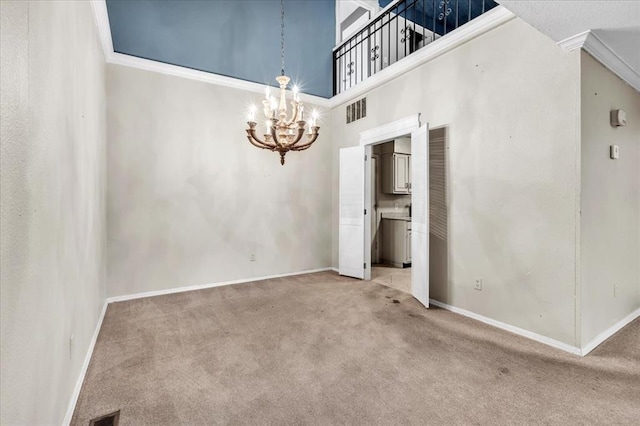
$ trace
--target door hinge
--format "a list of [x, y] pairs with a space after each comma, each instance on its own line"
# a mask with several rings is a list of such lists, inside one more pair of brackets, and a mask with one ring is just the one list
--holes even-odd
[[368, 158], [366, 154], [365, 155], [365, 160], [366, 162]]
[[368, 214], [367, 213], [367, 211], [365, 208], [364, 210], [364, 215]]
[[367, 265], [368, 264], [364, 263], [363, 268], [366, 269]]

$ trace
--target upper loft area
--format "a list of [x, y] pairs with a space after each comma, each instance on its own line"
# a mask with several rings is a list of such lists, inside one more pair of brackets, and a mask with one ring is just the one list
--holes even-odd
[[[367, 78], [408, 56], [496, 6], [491, 0], [285, 0], [285, 72], [302, 93], [328, 99], [353, 87]], [[179, 67], [178, 75], [188, 74], [229, 77], [250, 88], [252, 84], [275, 86], [275, 76], [280, 75], [280, 0], [242, 1], [224, 1], [214, 0], [192, 1], [158, 0], [136, 1], [102, 0], [109, 42], [104, 50], [112, 50], [120, 60], [130, 65], [137, 63], [148, 69]]]
[[[337, 95], [357, 85], [368, 78], [446, 35], [497, 6], [493, 0], [380, 0], [376, 2], [357, 0], [340, 1], [336, 9], [336, 39], [338, 43], [333, 52], [333, 95]], [[382, 9], [378, 10], [378, 4]]]
[[[500, 7], [492, 0], [285, 0], [286, 52], [285, 72], [308, 101], [321, 106], [339, 105], [518, 16], [548, 36], [564, 50], [583, 49], [640, 92], [640, 56], [637, 47], [640, 36], [640, 2], [613, 1], [609, 2], [522, 1], [498, 0]], [[280, 74], [280, 0], [148, 0], [142, 1], [92, 0], [107, 62], [154, 71], [261, 93], [266, 85], [276, 86], [274, 77]]]

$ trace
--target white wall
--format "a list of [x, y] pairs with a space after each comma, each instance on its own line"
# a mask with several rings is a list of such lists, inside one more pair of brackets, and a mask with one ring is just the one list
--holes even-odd
[[[640, 94], [608, 70], [584, 51], [581, 56], [581, 71], [582, 135], [581, 158], [581, 341], [583, 348], [599, 334], [640, 307]], [[610, 125], [609, 113], [613, 109], [624, 109], [627, 114], [628, 126], [615, 128]], [[617, 144], [620, 149], [620, 158], [616, 160], [609, 159], [609, 145]]]
[[[46, 2], [2, 1], [0, 5], [1, 169], [0, 221], [1, 225], [1, 391], [0, 424], [61, 424], [105, 299], [105, 175], [106, 103], [104, 83], [104, 60], [90, 6], [88, 2]], [[76, 336], [70, 347], [70, 335]]]
[[[262, 101], [258, 94], [110, 64], [107, 71], [109, 139], [108, 160], [108, 292], [113, 296], [308, 270], [331, 266], [331, 115], [321, 110], [321, 135], [308, 151], [287, 153], [285, 165], [281, 167], [278, 154], [253, 147], [246, 138], [246, 113], [250, 104]], [[251, 253], [256, 254], [256, 261], [250, 262]]]
[[[550, 40], [519, 19], [515, 19], [367, 93], [367, 118], [349, 124], [345, 123], [345, 104], [333, 110], [333, 265], [337, 266], [338, 148], [358, 145], [360, 132], [420, 112], [422, 121], [433, 127], [447, 126], [449, 134], [450, 188], [448, 282], [445, 288], [433, 288], [432, 293], [441, 301], [572, 345], [576, 344], [576, 247], [579, 164], [580, 64], [578, 52], [565, 53]], [[474, 278], [483, 278], [484, 291], [473, 290]]]

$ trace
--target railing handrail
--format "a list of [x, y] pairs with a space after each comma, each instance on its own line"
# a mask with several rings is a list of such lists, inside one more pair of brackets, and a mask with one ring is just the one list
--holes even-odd
[[332, 50], [333, 62], [333, 91], [336, 95], [368, 78], [387, 67], [464, 25], [487, 11], [498, 5], [495, 0], [394, 0], [369, 20], [361, 25], [336, 47]]
[[380, 20], [386, 15], [389, 10], [393, 8], [399, 3], [406, 0], [394, 0], [374, 15], [374, 17], [364, 23], [348, 38], [344, 40], [339, 44], [334, 47], [332, 51], [334, 52], [342, 47], [360, 34], [364, 30], [373, 25]]

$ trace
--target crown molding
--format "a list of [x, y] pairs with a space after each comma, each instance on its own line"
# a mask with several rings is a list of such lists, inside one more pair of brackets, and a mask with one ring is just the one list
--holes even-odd
[[[346, 91], [329, 99], [307, 94], [301, 94], [301, 99], [306, 103], [326, 108], [335, 108], [443, 54], [515, 18], [514, 14], [502, 6], [498, 6], [457, 29], [400, 61], [393, 64]], [[107, 9], [105, 0], [91, 0], [93, 12], [107, 63], [120, 65], [194, 80], [257, 93], [263, 93], [265, 85], [234, 78], [137, 57], [120, 53], [114, 51]]]
[[[235, 78], [220, 75], [165, 63], [124, 54], [115, 52], [109, 55], [108, 63], [145, 70], [207, 83], [257, 93], [259, 93], [264, 96], [265, 85]], [[301, 93], [300, 96], [303, 102], [317, 106], [327, 108], [331, 107], [330, 99], [326, 99], [321, 97]]]
[[[107, 9], [105, 0], [90, 0], [105, 57], [107, 63], [135, 68], [184, 78], [227, 87], [263, 94], [265, 85], [253, 82], [170, 64], [115, 52], [114, 50]], [[299, 93], [303, 102], [326, 108], [331, 108], [331, 100], [313, 95]]]
[[90, 2], [94, 16], [106, 62], [109, 62], [111, 56], [114, 52], [111, 32], [106, 4], [106, 0], [91, 0]]
[[589, 30], [578, 34], [563, 40], [556, 44], [566, 51], [571, 51], [582, 48], [611, 71], [635, 89], [640, 92], [640, 75], [593, 32]]

